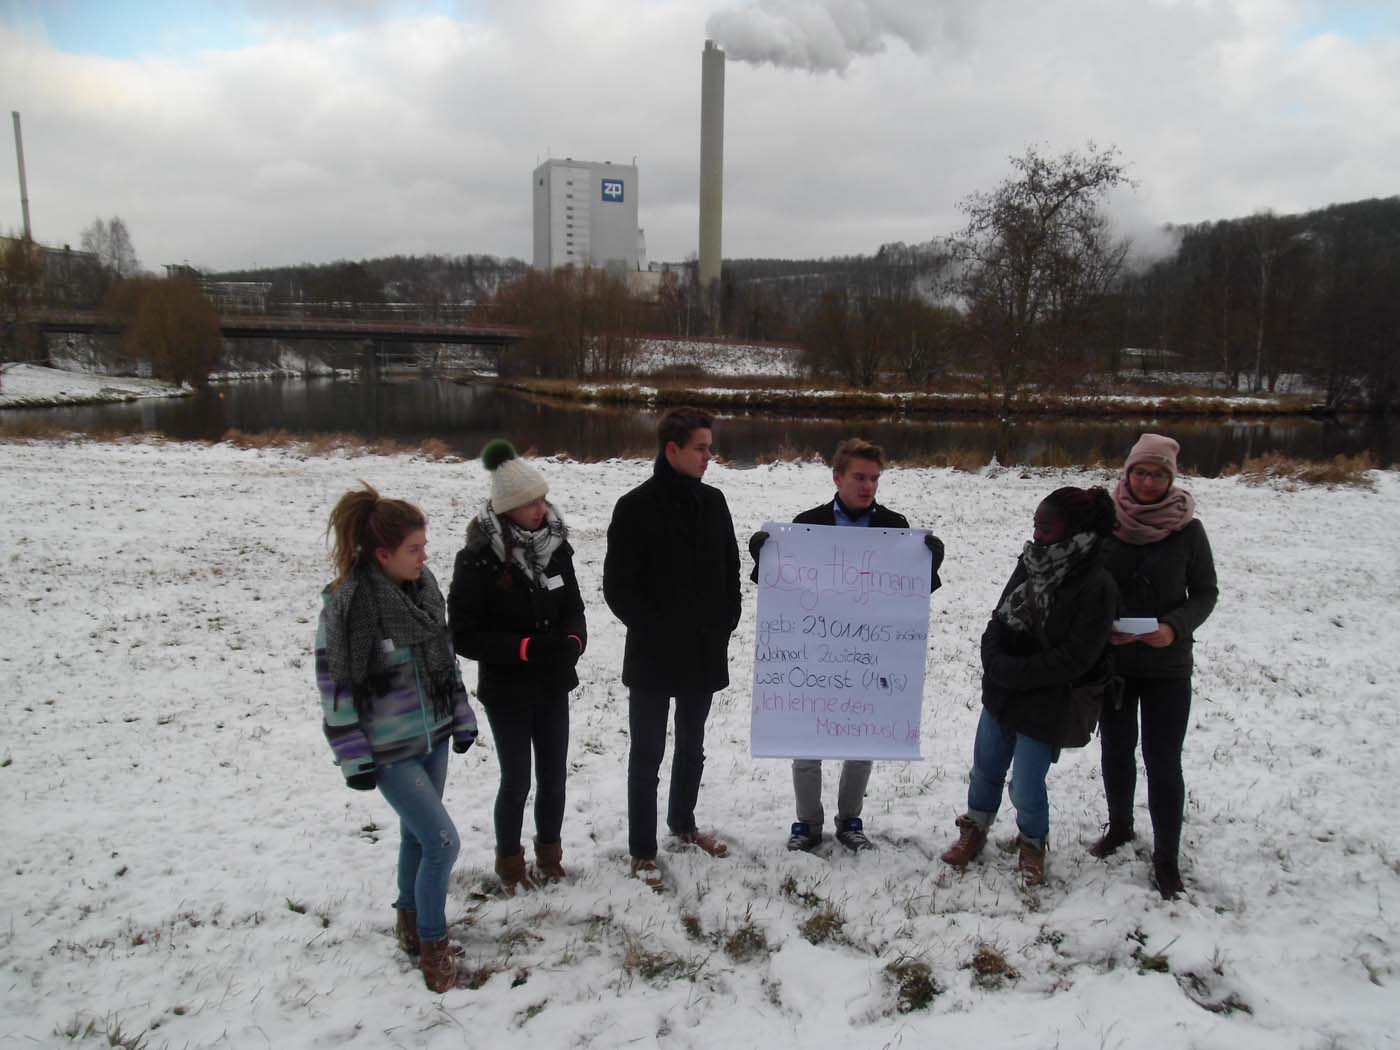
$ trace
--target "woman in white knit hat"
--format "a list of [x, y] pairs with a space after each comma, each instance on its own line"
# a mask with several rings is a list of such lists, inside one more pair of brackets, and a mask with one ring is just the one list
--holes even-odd
[[[585, 614], [574, 570], [567, 528], [554, 506], [546, 498], [548, 486], [540, 472], [520, 457], [509, 443], [499, 439], [486, 444], [481, 460], [490, 474], [491, 496], [467, 528], [465, 545], [457, 555], [449, 597], [449, 621], [457, 653], [479, 663], [478, 694], [487, 714], [502, 774], [495, 805], [496, 871], [507, 894], [534, 888], [537, 882], [563, 880], [562, 835], [569, 726], [568, 693], [579, 684], [574, 667], [587, 645]], [[535, 764], [535, 871], [528, 870], [520, 837], [531, 781], [532, 750]]]
[[1179, 854], [1185, 795], [1181, 758], [1190, 712], [1194, 633], [1215, 608], [1218, 590], [1211, 548], [1191, 494], [1177, 485], [1179, 444], [1169, 437], [1143, 433], [1129, 453], [1115, 493], [1117, 527], [1105, 546], [1104, 565], [1120, 588], [1120, 617], [1129, 621], [1111, 635], [1117, 672], [1125, 679], [1121, 706], [1103, 709], [1100, 723], [1102, 770], [1109, 819], [1102, 837], [1089, 848], [1094, 857], [1106, 858], [1134, 838], [1134, 804], [1140, 712], [1142, 753], [1147, 776], [1149, 810], [1153, 832], [1153, 883], [1167, 900], [1183, 891]]

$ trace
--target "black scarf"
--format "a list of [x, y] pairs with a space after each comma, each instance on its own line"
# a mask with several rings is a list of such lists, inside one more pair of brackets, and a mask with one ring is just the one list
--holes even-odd
[[1037, 636], [1044, 625], [1055, 596], [1064, 579], [1098, 550], [1098, 538], [1096, 534], [1085, 532], [1075, 534], [1057, 543], [1044, 545], [1028, 541], [1025, 545], [1021, 558], [1027, 577], [1005, 597], [995, 614], [1007, 627]]

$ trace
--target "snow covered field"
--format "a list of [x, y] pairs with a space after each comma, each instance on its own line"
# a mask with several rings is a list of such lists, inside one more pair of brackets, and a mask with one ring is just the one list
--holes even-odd
[[130, 377], [117, 377], [86, 372], [70, 371], [29, 364], [16, 364], [5, 368], [0, 386], [0, 408], [135, 400], [139, 398], [188, 396], [190, 391], [160, 380]]
[[[699, 817], [732, 843], [729, 859], [662, 850], [674, 891], [658, 897], [625, 876], [625, 732], [621, 631], [600, 597], [604, 533], [614, 499], [649, 473], [647, 462], [538, 463], [573, 531], [592, 637], [575, 698], [564, 885], [512, 900], [494, 895], [489, 814], [498, 772], [483, 717], [483, 742], [453, 762], [447, 792], [464, 840], [447, 912], [482, 985], [432, 996], [391, 939], [396, 822], [380, 796], [346, 790], [321, 735], [311, 655], [328, 506], [359, 478], [421, 503], [429, 515], [432, 564], [445, 582], [465, 525], [487, 489], [480, 465], [399, 458], [304, 459], [285, 452], [135, 442], [1, 444], [0, 667], [8, 684], [0, 759], [4, 860], [0, 881], [0, 1046], [43, 1045], [181, 1047], [1027, 1047], [1371, 1048], [1395, 1045], [1400, 1014], [1400, 645], [1400, 475], [1377, 472], [1374, 492], [1252, 487], [1236, 479], [1192, 479], [1221, 573], [1221, 604], [1201, 633], [1192, 726], [1187, 745], [1186, 898], [1164, 903], [1148, 886], [1147, 840], [1104, 864], [1084, 853], [1104, 817], [1094, 749], [1067, 753], [1051, 773], [1051, 879], [1039, 892], [1017, 887], [1013, 856], [993, 849], [961, 876], [937, 861], [963, 805], [978, 693], [977, 638], [1044, 493], [1095, 474], [890, 470], [881, 498], [946, 539], [945, 587], [934, 598], [921, 763], [878, 763], [865, 809], [878, 854], [789, 855], [782, 849], [793, 806], [788, 763], [749, 758], [747, 692], [754, 638], [752, 584], [731, 654], [734, 687], [716, 698]], [[741, 539], [767, 517], [787, 517], [829, 494], [829, 471], [818, 465], [781, 463], [746, 471], [712, 467], [708, 479], [726, 492]], [[890, 964], [924, 963], [937, 992], [928, 1005], [904, 1013]], [[993, 838], [1012, 835], [1009, 808]], [[1150, 826], [1140, 785], [1138, 827]]]

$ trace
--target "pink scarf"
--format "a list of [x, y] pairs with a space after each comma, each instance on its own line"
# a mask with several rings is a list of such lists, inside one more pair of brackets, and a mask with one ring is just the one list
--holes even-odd
[[1118, 519], [1114, 534], [1125, 543], [1139, 545], [1156, 542], [1185, 527], [1194, 517], [1194, 499], [1190, 493], [1173, 485], [1159, 502], [1152, 504], [1141, 504], [1131, 496], [1125, 471], [1118, 483], [1114, 495]]

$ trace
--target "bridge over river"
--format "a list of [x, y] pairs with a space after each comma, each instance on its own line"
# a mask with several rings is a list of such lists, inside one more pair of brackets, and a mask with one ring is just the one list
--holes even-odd
[[[471, 321], [459, 323], [402, 319], [383, 320], [359, 318], [313, 318], [233, 313], [220, 315], [220, 332], [225, 338], [295, 340], [356, 344], [351, 353], [358, 359], [368, 357], [372, 364], [382, 364], [400, 357], [406, 345], [427, 343], [467, 345], [500, 352], [527, 337], [531, 330], [523, 326]], [[118, 321], [97, 311], [73, 310], [44, 310], [30, 316], [29, 323], [44, 333], [117, 334], [123, 329]]]

